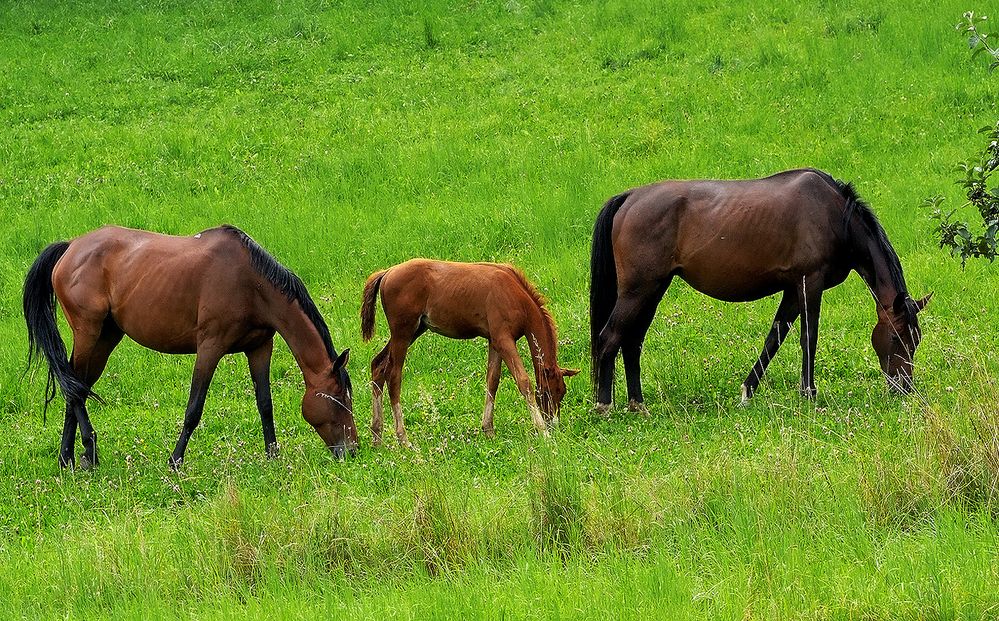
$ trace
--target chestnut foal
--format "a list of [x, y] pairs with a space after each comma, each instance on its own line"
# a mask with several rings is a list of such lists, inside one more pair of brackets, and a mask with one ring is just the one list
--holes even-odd
[[[505, 362], [528, 405], [534, 424], [542, 433], [547, 434], [547, 422], [555, 422], [566, 390], [564, 378], [577, 374], [578, 370], [561, 369], [557, 363], [556, 327], [541, 295], [516, 268], [509, 265], [486, 263], [462, 263], [414, 259], [369, 276], [365, 286], [361, 312], [363, 340], [368, 341], [374, 335], [376, 297], [381, 289], [382, 304], [391, 332], [390, 340], [371, 363], [373, 402], [372, 432], [374, 445], [381, 444], [383, 421], [382, 390], [387, 381], [397, 437], [401, 445], [409, 445], [404, 425], [400, 399], [402, 369], [408, 349], [415, 339], [428, 330], [455, 339], [486, 338], [489, 342], [485, 402], [481, 428], [488, 437], [494, 437], [493, 408], [501, 372], [501, 362]], [[516, 347], [516, 341], [526, 335], [538, 386], [535, 392]]]

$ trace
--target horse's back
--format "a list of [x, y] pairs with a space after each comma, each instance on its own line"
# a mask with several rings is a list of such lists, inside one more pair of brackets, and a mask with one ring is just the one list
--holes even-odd
[[109, 315], [122, 330], [139, 343], [156, 350], [177, 353], [194, 351], [199, 323], [204, 314], [240, 306], [237, 298], [247, 286], [240, 274], [249, 274], [247, 261], [241, 258], [238, 238], [221, 229], [212, 229], [187, 237], [173, 236], [119, 227], [104, 227], [74, 239], [53, 273], [53, 285], [66, 314], [94, 321]]
[[723, 300], [738, 301], [756, 299], [784, 289], [792, 279], [816, 269], [835, 252], [839, 239], [835, 226], [843, 211], [844, 201], [828, 175], [809, 169], [783, 172], [763, 179], [668, 181], [636, 188], [616, 214], [612, 233], [615, 254], [624, 268], [619, 276], [627, 287], [629, 279], [664, 281], [676, 274], [704, 293]]
[[412, 317], [421, 317], [429, 330], [454, 338], [488, 337], [490, 317], [497, 313], [518, 314], [520, 303], [518, 296], [524, 296], [515, 268], [506, 264], [484, 263], [462, 263], [418, 258], [409, 260], [390, 269], [381, 284], [383, 306], [391, 324], [395, 315], [404, 323]]

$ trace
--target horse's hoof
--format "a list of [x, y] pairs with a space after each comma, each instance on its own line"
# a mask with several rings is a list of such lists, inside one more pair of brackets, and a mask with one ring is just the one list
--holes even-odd
[[645, 418], [650, 418], [650, 413], [644, 402], [634, 400], [630, 400], [628, 404], [628, 408], [630, 412], [637, 413]]
[[80, 457], [79, 466], [81, 470], [91, 470], [97, 466], [97, 462], [96, 457], [93, 461], [92, 459], [86, 455]]
[[169, 468], [173, 471], [178, 471], [183, 464], [183, 458], [176, 458], [173, 456], [171, 456], [168, 461]]
[[484, 428], [483, 427], [482, 432], [488, 439], [494, 439], [496, 435], [494, 430], [493, 428], [489, 428], [489, 429]]
[[608, 404], [598, 403], [594, 406], [593, 410], [596, 414], [605, 418], [610, 418], [611, 409], [613, 404], [607, 403]]
[[70, 469], [75, 469], [75, 458], [72, 456], [66, 457], [60, 456], [58, 460], [59, 465], [61, 469], [72, 468]]
[[745, 407], [749, 405], [752, 393], [748, 387], [744, 383], [741, 386], [741, 398], [739, 403], [740, 407]]
[[277, 443], [275, 443], [268, 446], [266, 451], [267, 457], [273, 459], [279, 457], [279, 447]]
[[817, 397], [817, 388], [803, 388], [799, 390], [802, 397], [811, 400]]

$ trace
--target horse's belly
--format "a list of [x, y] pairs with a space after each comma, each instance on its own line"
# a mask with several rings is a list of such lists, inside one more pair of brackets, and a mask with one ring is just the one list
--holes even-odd
[[428, 318], [425, 320], [427, 329], [434, 333], [455, 339], [472, 339], [480, 336], [484, 336], [479, 328], [471, 324], [459, 323], [453, 323], [442, 325], [435, 324]]
[[687, 270], [683, 269], [678, 274], [681, 278], [696, 290], [704, 294], [723, 301], [732, 302], [743, 302], [757, 300], [771, 295], [787, 288], [785, 281], [774, 274], [739, 274], [738, 270], [728, 271], [723, 270], [701, 271]]
[[166, 325], [162, 324], [154, 324], [145, 320], [136, 322], [115, 317], [115, 321], [127, 336], [137, 343], [145, 347], [162, 353], [175, 354], [184, 354], [197, 353], [197, 336], [198, 332], [196, 324], [191, 326], [170, 322]]

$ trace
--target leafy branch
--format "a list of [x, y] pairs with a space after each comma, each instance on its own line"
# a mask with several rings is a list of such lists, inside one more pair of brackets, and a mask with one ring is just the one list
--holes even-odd
[[[940, 248], [949, 247], [952, 256], [960, 256], [963, 267], [968, 258], [985, 258], [992, 262], [999, 254], [999, 245], [996, 238], [999, 233], [999, 185], [990, 179], [999, 167], [999, 122], [993, 127], [984, 127], [978, 132], [987, 135], [987, 145], [973, 159], [958, 164], [956, 170], [962, 176], [955, 182], [963, 188], [967, 200], [959, 209], [963, 210], [970, 206], [975, 207], [982, 219], [982, 232], [974, 233], [968, 222], [954, 219], [955, 209], [945, 213], [941, 208], [944, 198], [941, 194], [924, 200], [924, 205], [933, 209], [931, 217], [937, 221], [935, 232], [938, 236]], [[988, 16], [978, 16], [968, 10], [957, 25], [957, 30], [968, 36], [973, 59], [984, 52], [993, 57], [989, 71], [999, 67], [999, 46], [990, 42], [999, 39], [999, 35], [982, 33], [981, 28]]]
[[977, 58], [981, 53], [986, 53], [992, 56], [994, 60], [990, 65], [990, 71], [999, 67], [999, 45], [994, 45], [989, 42], [999, 37], [995, 33], [986, 34], [979, 29], [987, 21], [988, 17], [984, 15], [978, 16], [972, 11], [968, 11], [963, 14], [962, 19], [956, 26], [957, 30], [968, 36], [969, 46], [972, 50], [972, 58]]

